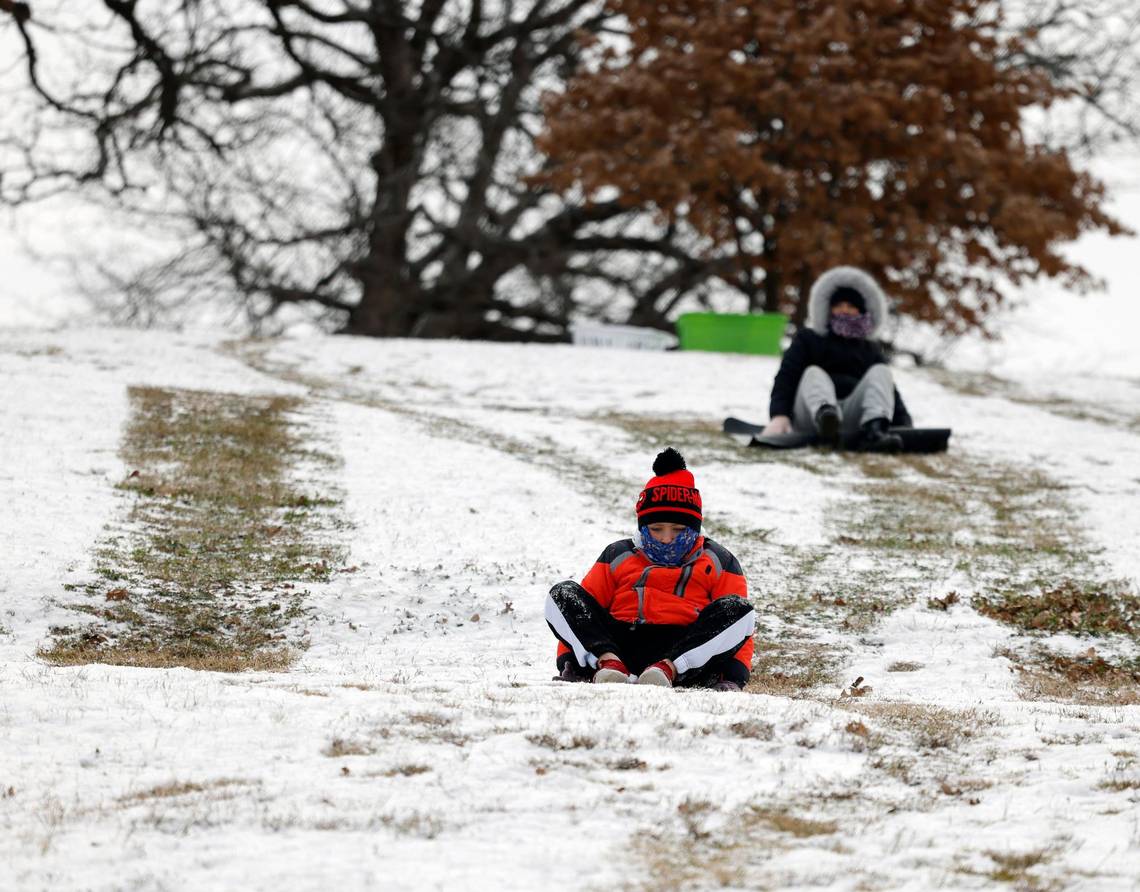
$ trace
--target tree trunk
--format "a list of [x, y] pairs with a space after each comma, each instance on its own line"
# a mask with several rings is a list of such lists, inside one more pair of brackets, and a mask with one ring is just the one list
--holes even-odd
[[799, 272], [799, 285], [796, 303], [793, 309], [791, 320], [794, 327], [797, 331], [803, 327], [805, 323], [809, 306], [810, 289], [812, 282], [812, 271], [806, 267], [802, 267]]
[[780, 295], [782, 288], [782, 277], [779, 272], [774, 269], [774, 264], [769, 264], [766, 270], [763, 284], [764, 292], [763, 311], [769, 313], [776, 313], [781, 311], [780, 304]]
[[418, 308], [420, 304], [418, 288], [410, 288], [396, 270], [371, 261], [360, 276], [362, 288], [360, 301], [350, 312], [342, 333], [378, 337], [412, 337]]

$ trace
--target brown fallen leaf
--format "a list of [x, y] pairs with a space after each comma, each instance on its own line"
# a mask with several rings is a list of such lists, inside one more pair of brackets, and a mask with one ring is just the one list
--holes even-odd
[[950, 606], [960, 602], [960, 597], [956, 591], [952, 591], [941, 598], [929, 598], [927, 602], [928, 608], [936, 610], [944, 611], [948, 610]]
[[1048, 625], [1050, 620], [1050, 614], [1048, 610], [1041, 610], [1031, 619], [1030, 626], [1033, 628], [1042, 628]]
[[862, 697], [873, 691], [873, 688], [868, 685], [863, 685], [864, 678], [860, 675], [848, 688], [841, 692], [841, 697]]
[[107, 591], [106, 595], [106, 601], [126, 601], [129, 597], [129, 593], [127, 589], [123, 588], [118, 588]]

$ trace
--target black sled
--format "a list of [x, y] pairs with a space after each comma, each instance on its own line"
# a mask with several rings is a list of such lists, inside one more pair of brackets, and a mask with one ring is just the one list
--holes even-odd
[[[786, 434], [762, 435], [764, 426], [752, 423], [730, 416], [723, 421], [723, 432], [732, 435], [746, 435], [750, 437], [749, 446], [770, 449], [793, 449], [819, 445], [819, 439], [815, 433], [794, 432]], [[946, 451], [952, 431], [948, 428], [891, 427], [890, 432], [899, 435], [902, 440], [902, 453], [930, 454]], [[854, 450], [858, 448], [858, 435], [844, 437], [840, 447]]]

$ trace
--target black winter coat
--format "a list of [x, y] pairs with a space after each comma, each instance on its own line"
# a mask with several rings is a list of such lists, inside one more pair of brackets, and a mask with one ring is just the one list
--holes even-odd
[[[889, 362], [876, 342], [856, 338], [843, 338], [831, 333], [823, 335], [805, 327], [798, 332], [784, 355], [773, 385], [769, 413], [771, 418], [780, 415], [792, 417], [797, 388], [804, 372], [811, 364], [821, 367], [833, 380], [838, 398], [843, 399], [853, 391], [864, 374], [874, 365]], [[895, 392], [895, 411], [891, 423], [895, 426], [912, 426], [911, 417], [896, 387]]]

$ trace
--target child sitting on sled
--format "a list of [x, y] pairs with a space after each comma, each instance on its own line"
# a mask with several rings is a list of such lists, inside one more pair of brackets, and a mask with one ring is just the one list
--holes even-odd
[[885, 355], [871, 337], [882, 328], [888, 313], [886, 298], [876, 281], [866, 271], [845, 265], [824, 272], [810, 289], [807, 326], [798, 332], [782, 360], [774, 382], [770, 402], [770, 420], [761, 435], [780, 435], [792, 432], [816, 433], [822, 443], [833, 446], [850, 441], [860, 450], [875, 452], [899, 452], [904, 443], [899, 435], [890, 431], [890, 426], [911, 427], [911, 417], [896, 388]]
[[753, 648], [754, 611], [747, 600], [747, 586], [740, 564], [726, 548], [701, 535], [702, 501], [693, 477], [680, 453], [669, 447], [658, 455], [653, 465], [654, 477], [647, 482], [636, 503], [637, 536], [610, 544], [580, 583], [563, 581], [551, 588], [545, 607], [545, 618], [559, 642], [557, 661], [560, 680], [712, 687], [718, 690], [740, 691], [749, 678]]

